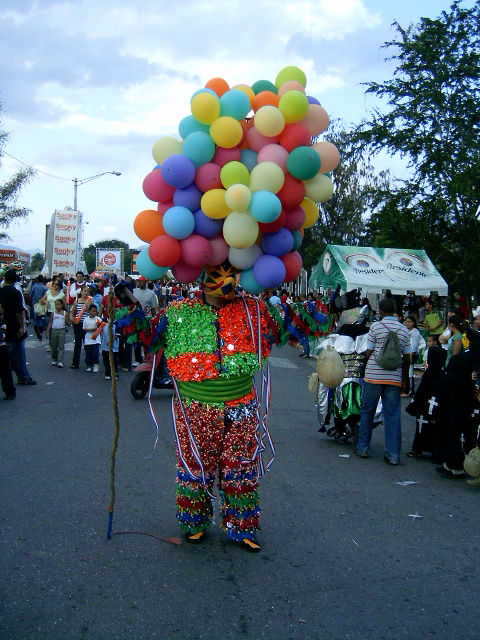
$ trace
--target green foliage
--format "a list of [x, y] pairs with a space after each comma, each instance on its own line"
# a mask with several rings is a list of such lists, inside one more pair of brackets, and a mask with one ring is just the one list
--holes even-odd
[[42, 253], [38, 252], [33, 255], [31, 259], [31, 263], [26, 271], [29, 273], [36, 273], [41, 271], [44, 265], [45, 261], [45, 257]]

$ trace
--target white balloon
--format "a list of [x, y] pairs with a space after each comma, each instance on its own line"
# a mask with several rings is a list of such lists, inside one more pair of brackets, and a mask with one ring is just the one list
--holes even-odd
[[258, 244], [255, 243], [244, 249], [239, 249], [234, 247], [230, 247], [228, 257], [230, 264], [236, 268], [244, 270], [251, 268], [263, 252], [261, 248]]

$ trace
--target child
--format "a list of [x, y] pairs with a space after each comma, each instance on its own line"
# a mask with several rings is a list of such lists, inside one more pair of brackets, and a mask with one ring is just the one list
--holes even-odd
[[439, 340], [439, 336], [435, 334], [431, 334], [427, 336], [426, 343], [427, 347], [424, 352], [423, 355], [423, 363], [426, 369], [428, 367], [428, 363], [427, 362], [429, 349], [432, 347], [440, 345]]
[[55, 308], [53, 313], [51, 314], [46, 333], [47, 338], [50, 338], [52, 365], [60, 368], [64, 368], [64, 350], [66, 325], [68, 322], [68, 317], [66, 313], [64, 299], [57, 299], [55, 302]]
[[[105, 370], [105, 380], [111, 380], [111, 371], [109, 353], [109, 328], [107, 323], [103, 328], [102, 335], [102, 344], [101, 342], [102, 357]], [[118, 370], [119, 356], [118, 352], [119, 348], [119, 338], [116, 332], [116, 323], [113, 323], [112, 328], [113, 337], [112, 348], [116, 378], [118, 379]]]
[[6, 333], [6, 325], [4, 322], [4, 311], [2, 306], [0, 304], [0, 378], [3, 392], [5, 393], [4, 400], [13, 400], [16, 396], [16, 390], [13, 381], [10, 365], [10, 361], [6, 344], [5, 331]]
[[88, 315], [83, 321], [83, 329], [85, 332], [85, 341], [84, 341], [86, 368], [86, 372], [98, 372], [99, 368], [99, 351], [102, 338], [102, 334], [101, 334], [104, 324], [97, 315], [97, 306], [94, 304], [90, 304], [88, 310]]

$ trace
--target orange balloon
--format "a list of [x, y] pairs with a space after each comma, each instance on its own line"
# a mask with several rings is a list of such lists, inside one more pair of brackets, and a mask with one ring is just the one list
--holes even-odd
[[228, 83], [222, 78], [215, 77], [211, 79], [205, 84], [205, 88], [209, 88], [215, 92], [219, 98], [225, 93], [230, 90]]
[[321, 162], [320, 173], [326, 173], [335, 169], [338, 165], [340, 161], [340, 154], [338, 148], [332, 143], [325, 141], [314, 143], [313, 148], [320, 154]]
[[321, 105], [315, 104], [309, 104], [306, 116], [299, 122], [308, 128], [312, 136], [315, 136], [321, 133], [328, 127], [329, 121], [329, 117], [325, 109]]
[[134, 230], [139, 239], [145, 242], [150, 243], [156, 236], [165, 234], [165, 231], [163, 227], [163, 215], [157, 211], [148, 209], [139, 212], [134, 221]]
[[289, 91], [294, 90], [300, 91], [305, 94], [305, 89], [303, 85], [299, 82], [295, 80], [291, 80], [286, 82], [279, 88], [278, 93], [278, 98], [281, 98], [285, 93]]
[[266, 90], [260, 92], [251, 99], [251, 104], [252, 108], [255, 112], [262, 107], [267, 105], [274, 106], [278, 107], [279, 100], [279, 96], [271, 91]]

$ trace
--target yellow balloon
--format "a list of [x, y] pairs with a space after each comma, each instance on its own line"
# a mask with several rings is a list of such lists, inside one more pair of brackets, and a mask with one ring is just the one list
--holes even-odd
[[170, 136], [163, 136], [155, 141], [152, 149], [152, 153], [153, 157], [157, 164], [162, 165], [165, 159], [169, 156], [173, 154], [182, 154], [182, 142]]
[[268, 137], [272, 137], [276, 136], [282, 132], [285, 126], [285, 117], [280, 109], [271, 105], [266, 105], [257, 110], [254, 119], [254, 124], [257, 130], [263, 135]]
[[306, 196], [310, 198], [314, 201], [323, 203], [330, 199], [333, 194], [334, 188], [333, 181], [327, 176], [319, 173], [311, 179], [303, 181]]
[[265, 161], [258, 164], [253, 168], [250, 174], [250, 190], [253, 192], [263, 190], [270, 191], [277, 194], [283, 186], [285, 179], [285, 175], [281, 167], [274, 163], [269, 161]]
[[241, 249], [249, 247], [256, 242], [259, 231], [258, 223], [249, 212], [244, 212], [232, 211], [225, 220], [223, 227], [223, 235], [225, 240], [230, 247]]
[[220, 111], [220, 103], [218, 97], [209, 91], [196, 93], [191, 101], [191, 111], [196, 120], [203, 124], [210, 124], [218, 118]]
[[252, 194], [248, 186], [241, 184], [233, 184], [226, 190], [225, 200], [227, 204], [232, 210], [242, 212], [247, 210], [250, 204]]
[[305, 73], [299, 67], [293, 66], [287, 66], [282, 69], [278, 74], [276, 78], [275, 84], [278, 90], [285, 82], [292, 80], [298, 81], [302, 85], [305, 87], [307, 82]]
[[204, 193], [201, 199], [201, 208], [205, 215], [211, 218], [218, 219], [225, 218], [231, 210], [227, 204], [225, 198], [226, 191], [223, 189], [211, 189]]
[[224, 148], [230, 148], [234, 147], [240, 143], [243, 136], [243, 130], [239, 121], [232, 117], [228, 116], [221, 116], [212, 123], [210, 127], [210, 135], [217, 145]]
[[308, 228], [312, 226], [317, 220], [319, 216], [319, 209], [317, 205], [309, 197], [305, 197], [302, 201], [300, 205], [303, 209], [305, 213], [305, 221], [302, 228]]

